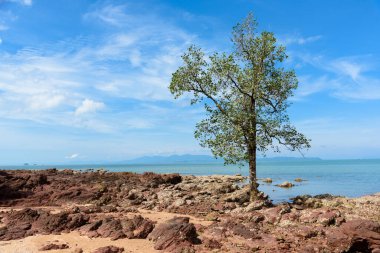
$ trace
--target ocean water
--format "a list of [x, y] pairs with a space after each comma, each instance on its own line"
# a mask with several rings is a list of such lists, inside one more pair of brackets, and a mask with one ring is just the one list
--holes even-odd
[[[288, 199], [299, 195], [308, 194], [313, 195], [326, 193], [351, 197], [356, 197], [380, 192], [380, 159], [366, 160], [306, 160], [299, 159], [287, 161], [259, 161], [257, 165], [258, 178], [265, 178], [269, 177], [273, 179], [273, 184], [268, 184], [261, 182], [259, 188], [267, 194], [276, 203], [290, 200]], [[215, 164], [161, 164], [157, 165], [147, 164], [123, 164], [72, 165], [26, 166], [0, 166], [0, 169], [44, 169], [54, 167], [60, 169], [65, 168], [69, 168], [77, 170], [96, 169], [102, 168], [107, 170], [116, 172], [127, 171], [139, 173], [150, 171], [158, 173], [179, 173], [185, 175], [208, 175], [221, 174], [232, 175], [237, 174], [248, 175], [248, 168], [244, 167], [240, 168], [236, 166], [227, 166]], [[286, 189], [274, 186], [285, 181], [289, 181], [295, 184], [293, 188]], [[295, 178], [301, 178], [307, 180], [299, 183], [294, 181]]]

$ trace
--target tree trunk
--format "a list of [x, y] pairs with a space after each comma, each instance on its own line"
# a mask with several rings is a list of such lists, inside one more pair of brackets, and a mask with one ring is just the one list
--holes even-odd
[[259, 195], [257, 179], [256, 168], [256, 159], [257, 141], [256, 130], [257, 132], [256, 119], [257, 121], [256, 114], [256, 102], [254, 98], [251, 98], [251, 110], [252, 116], [251, 125], [252, 131], [250, 135], [248, 146], [249, 168], [250, 191], [250, 201], [258, 200], [257, 199]]
[[249, 171], [250, 189], [250, 200], [251, 202], [255, 200], [257, 200], [259, 192], [258, 189], [257, 177], [256, 170], [256, 147], [255, 149], [251, 149], [249, 152]]

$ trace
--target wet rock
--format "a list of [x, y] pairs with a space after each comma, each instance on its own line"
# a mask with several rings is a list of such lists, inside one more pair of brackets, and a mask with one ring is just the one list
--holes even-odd
[[297, 196], [291, 199], [295, 205], [296, 205], [301, 208], [298, 209], [307, 208], [319, 208], [323, 206], [321, 199], [317, 198], [313, 198], [312, 196], [308, 195], [300, 195], [302, 196]]
[[329, 194], [319, 194], [317, 195], [316, 195], [312, 198], [321, 199], [327, 199], [331, 200], [340, 196], [337, 196]]
[[147, 186], [150, 187], [157, 188], [159, 185], [164, 184], [170, 184], [174, 185], [179, 183], [182, 181], [182, 177], [178, 174], [157, 174], [150, 172], [144, 172], [141, 178], [142, 183]]
[[105, 246], [107, 247], [103, 247], [99, 248], [92, 252], [93, 253], [120, 253], [124, 252], [124, 248], [113, 246]]
[[155, 242], [154, 248], [157, 250], [165, 250], [171, 252], [181, 252], [181, 250], [191, 248], [193, 244], [201, 243], [197, 236], [196, 229], [192, 223], [189, 223], [189, 217], [176, 217], [169, 220], [164, 223], [160, 224], [149, 234], [148, 239]]
[[295, 185], [290, 182], [286, 181], [280, 184], [279, 184], [274, 185], [280, 187], [285, 188], [290, 188], [294, 186]]
[[269, 183], [269, 184], [273, 182], [274, 181], [270, 178], [266, 178], [262, 180], [264, 183]]
[[300, 182], [307, 181], [301, 178], [295, 178], [294, 181], [296, 182]]
[[58, 250], [61, 249], [67, 249], [70, 247], [66, 244], [59, 244], [51, 243], [47, 245], [46, 245], [41, 248], [40, 247], [40, 251]]

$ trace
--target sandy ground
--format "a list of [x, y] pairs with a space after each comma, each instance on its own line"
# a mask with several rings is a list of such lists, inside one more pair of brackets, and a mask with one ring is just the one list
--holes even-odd
[[[90, 238], [86, 236], [81, 236], [77, 231], [68, 233], [64, 233], [60, 235], [36, 235], [17, 240], [5, 241], [0, 241], [0, 253], [25, 253], [48, 252], [54, 253], [58, 252], [67, 253], [72, 253], [76, 249], [81, 248], [84, 253], [90, 253], [98, 248], [111, 245], [124, 248], [126, 253], [140, 253], [163, 252], [155, 250], [154, 251], [153, 242], [145, 239], [123, 239], [112, 241], [108, 238]], [[190, 222], [207, 226], [213, 222], [186, 215], [181, 215], [165, 212], [157, 212], [143, 209], [139, 209], [139, 213], [129, 213], [128, 216], [139, 214], [146, 218], [148, 218], [159, 223], [163, 222], [177, 216], [185, 217], [183, 216], [190, 217]], [[38, 250], [49, 243], [64, 244], [68, 244], [70, 248], [66, 249], [45, 251]], [[43, 207], [43, 209], [47, 209], [54, 212], [62, 211], [64, 208], [55, 207], [51, 208], [47, 207]], [[1, 211], [10, 211], [11, 209], [16, 210], [20, 208], [1, 208]]]
[[[4, 241], [0, 242], [0, 253], [25, 253], [46, 252], [57, 253], [55, 252], [72, 253], [76, 249], [81, 248], [84, 253], [91, 253], [96, 249], [101, 247], [113, 245], [119, 247], [124, 247], [126, 253], [133, 253], [137, 252], [146, 253], [161, 252], [153, 249], [153, 242], [145, 239], [123, 239], [112, 241], [108, 238], [89, 238], [85, 236], [80, 236], [78, 232], [74, 231], [69, 233], [58, 235], [39, 235], [28, 237], [18, 240]], [[68, 249], [53, 250], [47, 251], [39, 251], [39, 249], [50, 243], [56, 243], [60, 244], [65, 243], [69, 245]]]

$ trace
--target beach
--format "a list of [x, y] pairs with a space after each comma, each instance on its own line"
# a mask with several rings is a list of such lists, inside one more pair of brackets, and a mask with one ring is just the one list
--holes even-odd
[[81, 172], [73, 170], [47, 169], [49, 170], [16, 170], [0, 171], [0, 202], [1, 206], [0, 243], [0, 252], [40, 252], [44, 249], [51, 249], [47, 252], [231, 252], [380, 252], [380, 194], [373, 194], [356, 198], [338, 197], [327, 194], [316, 196], [299, 196], [287, 202], [275, 204], [269, 199], [249, 203], [248, 188], [243, 184], [245, 177], [240, 175], [188, 176], [176, 174], [166, 174], [95, 171]]

